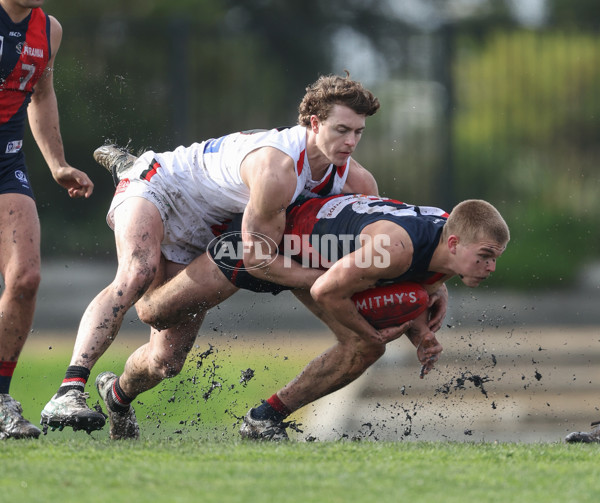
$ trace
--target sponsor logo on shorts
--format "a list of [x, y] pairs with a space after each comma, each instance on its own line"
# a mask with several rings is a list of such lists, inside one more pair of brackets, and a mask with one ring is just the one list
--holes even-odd
[[[232, 270], [249, 270], [268, 267], [280, 254], [283, 258], [283, 266], [288, 268], [299, 264], [305, 268], [328, 268], [353, 250], [364, 249], [352, 255], [352, 260], [344, 262], [343, 267], [356, 266], [360, 268], [376, 267], [387, 268], [392, 263], [389, 250], [390, 238], [387, 234], [373, 236], [335, 235], [284, 235], [281, 249], [273, 239], [265, 235], [257, 233], [248, 233], [250, 238], [243, 241], [241, 231], [231, 231], [223, 234], [209, 242], [208, 249], [213, 251], [208, 255], [220, 268]], [[244, 266], [244, 256], [253, 253], [259, 264], [249, 267]]]
[[7, 143], [6, 150], [5, 154], [6, 153], [8, 154], [17, 153], [22, 149], [23, 141], [24, 140], [14, 140], [16, 141], [11, 141]]
[[124, 178], [126, 179], [121, 180], [117, 186], [115, 191], [115, 195], [119, 194], [125, 191], [130, 184], [130, 179], [128, 178]]

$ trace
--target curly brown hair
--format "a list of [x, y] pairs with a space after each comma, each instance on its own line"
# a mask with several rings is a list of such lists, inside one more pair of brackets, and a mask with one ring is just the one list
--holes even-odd
[[380, 106], [379, 100], [359, 82], [351, 80], [348, 71], [345, 77], [334, 75], [321, 76], [317, 81], [306, 88], [306, 93], [299, 106], [298, 123], [306, 127], [310, 126], [310, 116], [315, 115], [322, 121], [327, 119], [334, 105], [343, 105], [348, 107], [358, 114], [368, 116], [374, 115]]

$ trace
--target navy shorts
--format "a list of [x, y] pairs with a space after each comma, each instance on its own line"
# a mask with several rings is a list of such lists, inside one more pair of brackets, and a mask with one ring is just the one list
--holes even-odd
[[24, 155], [19, 154], [0, 155], [0, 194], [15, 193], [23, 194], [35, 199], [33, 191], [30, 185]]
[[292, 288], [281, 285], [257, 278], [248, 272], [244, 267], [243, 260], [238, 256], [224, 255], [218, 252], [218, 247], [225, 245], [232, 250], [236, 250], [241, 249], [241, 224], [243, 215], [239, 214], [234, 217], [228, 225], [225, 231], [218, 241], [214, 240], [207, 251], [210, 255], [215, 263], [232, 284], [238, 288], [260, 293], [269, 293], [276, 295], [286, 290], [291, 290]]

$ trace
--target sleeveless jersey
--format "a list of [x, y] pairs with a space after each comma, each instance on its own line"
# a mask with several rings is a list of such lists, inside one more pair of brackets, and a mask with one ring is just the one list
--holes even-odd
[[292, 158], [295, 164], [295, 171], [297, 179], [295, 191], [290, 204], [300, 198], [308, 198], [341, 193], [347, 178], [350, 159], [341, 167], [330, 165], [324, 177], [317, 181], [311, 180], [311, 172], [306, 153], [306, 128], [300, 125], [289, 128], [284, 128], [261, 131], [236, 132], [216, 139], [212, 139], [186, 147], [179, 147], [172, 152], [158, 153], [153, 156], [161, 166], [174, 165], [177, 170], [181, 169], [188, 172], [184, 177], [192, 175], [189, 183], [193, 183], [204, 198], [225, 211], [236, 213], [243, 212], [249, 200], [249, 190], [242, 180], [240, 167], [245, 157], [254, 150], [264, 147], [273, 147], [283, 152]]
[[45, 69], [50, 58], [50, 18], [39, 8], [34, 8], [28, 17], [18, 23], [14, 23], [0, 5], [0, 163], [10, 162], [8, 157], [21, 153], [26, 119], [26, 110], [31, 98], [35, 85]]
[[249, 190], [242, 180], [240, 169], [243, 160], [250, 152], [263, 147], [277, 148], [292, 158], [295, 164], [296, 186], [291, 202], [305, 198], [341, 193], [348, 175], [349, 159], [343, 167], [330, 166], [322, 180], [312, 181], [306, 154], [306, 128], [297, 126], [278, 130], [233, 133], [217, 139], [212, 139], [186, 147], [181, 146], [171, 152], [156, 153], [149, 150], [137, 159], [128, 176], [118, 184], [107, 217], [108, 226], [114, 227], [114, 210], [125, 200], [132, 197], [140, 197], [151, 201], [159, 211], [164, 225], [164, 236], [161, 245], [162, 252], [169, 261], [186, 264], [205, 251], [210, 242], [234, 216], [244, 211], [249, 201]]
[[429, 271], [429, 264], [440, 239], [443, 227], [447, 221], [448, 213], [441, 209], [433, 207], [409, 205], [392, 199], [361, 195], [342, 195], [315, 199], [291, 206], [288, 210], [284, 240], [284, 254], [290, 254], [286, 241], [291, 244], [291, 236], [296, 236], [294, 252], [305, 258], [310, 254], [318, 253], [319, 266], [326, 267], [345, 255], [351, 253], [360, 247], [359, 235], [367, 225], [382, 220], [390, 221], [404, 228], [409, 235], [413, 245], [413, 256], [411, 265], [405, 273], [398, 277], [384, 282], [412, 281], [421, 282], [432, 282], [439, 279], [440, 275]]

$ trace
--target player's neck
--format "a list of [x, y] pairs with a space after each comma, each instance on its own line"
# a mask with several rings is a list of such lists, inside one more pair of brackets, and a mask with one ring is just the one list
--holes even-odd
[[8, 2], [5, 0], [0, 0], [0, 4], [4, 10], [10, 18], [14, 23], [18, 23], [24, 20], [30, 13], [32, 9], [23, 7], [16, 5], [12, 2]]
[[441, 238], [440, 241], [433, 254], [429, 266], [429, 271], [443, 274], [453, 276], [456, 274], [452, 267], [452, 256], [448, 248], [442, 240]]
[[314, 138], [315, 137], [309, 134], [307, 136], [306, 151], [307, 159], [311, 172], [311, 178], [316, 181], [320, 180], [325, 174], [331, 164], [329, 160], [321, 151], [318, 147]]

